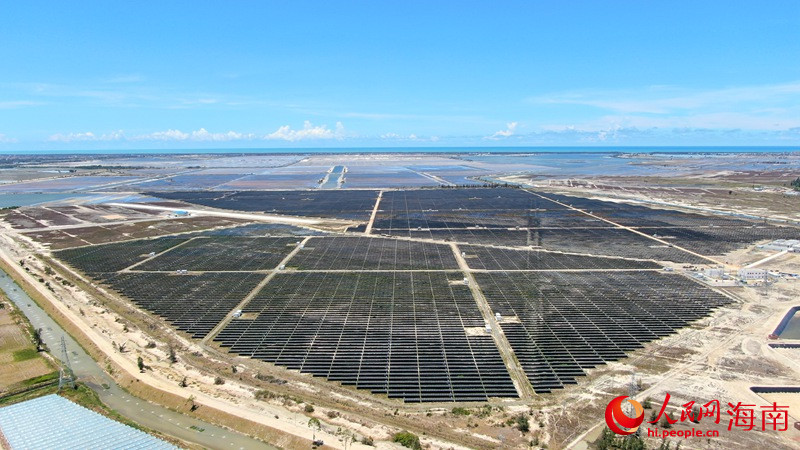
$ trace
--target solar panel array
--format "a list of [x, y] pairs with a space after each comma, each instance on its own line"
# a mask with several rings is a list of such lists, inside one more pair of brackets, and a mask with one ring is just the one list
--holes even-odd
[[516, 391], [491, 336], [487, 334], [473, 336], [466, 333], [465, 327], [483, 327], [483, 319], [467, 287], [461, 284], [451, 285], [446, 274], [439, 272], [395, 272], [391, 273], [298, 273], [277, 275], [245, 308], [243, 312], [257, 314], [256, 319], [235, 319], [214, 339], [233, 352], [290, 368], [410, 402], [455, 401], [483, 401], [490, 397], [516, 397]]
[[107, 273], [97, 274], [97, 279], [105, 283], [140, 307], [165, 319], [176, 328], [189, 334], [194, 338], [203, 338], [255, 288], [257, 284], [265, 278], [265, 274], [235, 273], [211, 273], [182, 275], [163, 273]]
[[728, 298], [681, 275], [652, 272], [524, 272], [512, 274], [495, 273], [476, 273], [476, 279], [493, 311], [500, 313], [505, 319], [501, 325], [507, 338], [536, 392], [545, 393], [577, 382], [576, 378], [585, 374], [585, 369], [625, 357], [625, 352], [641, 348], [644, 343], [673, 333], [690, 322], [708, 315], [716, 308], [729, 303]]
[[481, 244], [512, 246], [523, 246], [530, 245], [528, 233], [524, 230], [492, 229], [462, 229], [431, 230], [425, 229], [396, 229], [390, 230], [382, 229], [373, 229], [373, 234], [381, 234], [418, 239], [433, 239], [441, 241]]
[[162, 238], [137, 240], [111, 244], [81, 247], [54, 252], [55, 256], [67, 262], [75, 268], [85, 273], [102, 272], [112, 272], [124, 269], [131, 265], [143, 261], [152, 252], [159, 253], [185, 242], [189, 238], [180, 238], [164, 237]]
[[276, 267], [291, 251], [299, 240], [293, 237], [257, 237], [215, 236], [195, 238], [183, 245], [168, 251], [135, 267], [138, 271], [173, 271], [177, 270], [200, 271], [247, 271], [270, 270]]
[[542, 201], [566, 211], [566, 209], [546, 200], [541, 199], [517, 189], [490, 188], [464, 189], [392, 191], [384, 192], [379, 207], [379, 212], [374, 223], [374, 228], [382, 230], [425, 228], [438, 229], [457, 229], [478, 226], [484, 226], [490, 228], [504, 228], [527, 225], [529, 220], [528, 211], [540, 208]]
[[542, 270], [607, 269], [657, 269], [661, 266], [651, 261], [639, 261], [630, 259], [599, 257], [532, 250], [518, 250], [480, 246], [461, 245], [460, 248], [469, 266], [474, 269], [493, 270]]
[[187, 202], [217, 208], [244, 211], [272, 212], [278, 214], [363, 220], [368, 219], [377, 198], [378, 192], [373, 190], [342, 190], [279, 191], [212, 191], [160, 192], [146, 194], [156, 197]]
[[788, 239], [800, 239], [800, 228], [774, 225], [752, 220], [715, 215], [707, 215], [670, 210], [649, 208], [644, 206], [610, 202], [553, 194], [543, 194], [544, 196], [586, 211], [624, 226], [628, 226], [650, 235], [655, 235], [680, 244], [680, 246], [704, 255], [721, 255], [761, 240]]
[[451, 247], [445, 245], [394, 239], [384, 239], [364, 237], [341, 237], [320, 237], [310, 239], [302, 250], [292, 258], [290, 266], [303, 270], [428, 270], [459, 269]]
[[[793, 237], [796, 229], [761, 225], [737, 219], [712, 217], [548, 194], [551, 198], [627, 224], [641, 214], [644, 233], [667, 241], [662, 243], [522, 190], [502, 188], [385, 191], [372, 233], [405, 237], [332, 235], [260, 225], [185, 237], [144, 240], [59, 251], [56, 255], [197, 339], [205, 337], [251, 293], [255, 295], [243, 308], [245, 315], [233, 318], [213, 340], [232, 352], [410, 402], [479, 401], [492, 397], [518, 396], [492, 336], [485, 332], [482, 314], [447, 241], [456, 242], [492, 310], [502, 315], [501, 325], [519, 361], [537, 392], [547, 392], [576, 382], [586, 369], [620, 358], [645, 343], [671, 333], [728, 302], [727, 298], [681, 275], [662, 273], [658, 261], [704, 263], [709, 261], [669, 245], [672, 241], [704, 253], [727, 251], [766, 237]], [[375, 203], [376, 191], [336, 191], [202, 192], [158, 194], [217, 207], [325, 217], [367, 218]], [[293, 250], [304, 236], [312, 236], [258, 293], [252, 290]]]
[[584, 228], [564, 228], [560, 229], [544, 229], [530, 230], [530, 244], [549, 250], [583, 253], [592, 255], [650, 259], [658, 261], [671, 261], [681, 263], [705, 264], [710, 262], [703, 258], [672, 247], [669, 242], [663, 243], [621, 228], [596, 229]]

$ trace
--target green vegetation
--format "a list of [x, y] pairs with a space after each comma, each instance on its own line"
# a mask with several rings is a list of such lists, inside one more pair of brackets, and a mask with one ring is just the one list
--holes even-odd
[[418, 436], [410, 432], [406, 431], [401, 432], [397, 433], [393, 436], [392, 441], [401, 445], [408, 448], [415, 450], [421, 450], [422, 448], [420, 441]]
[[530, 429], [530, 424], [527, 415], [523, 413], [517, 416], [515, 420], [516, 426], [519, 431], [523, 433], [527, 433]]
[[627, 450], [644, 450], [646, 447], [643, 439], [639, 436], [634, 434], [626, 437], [618, 436], [608, 428], [606, 427], [603, 431], [599, 440], [594, 443], [594, 448], [601, 450], [610, 450], [614, 449]]
[[268, 400], [274, 398], [275, 396], [276, 395], [271, 392], [266, 390], [261, 389], [263, 390], [257, 390], [255, 393], [255, 398], [259, 400]]
[[17, 403], [39, 397], [45, 395], [55, 393], [57, 392], [57, 385], [52, 384], [42, 388], [26, 390], [21, 392], [0, 397], [0, 407]]
[[468, 416], [472, 413], [466, 408], [462, 407], [454, 407], [451, 411], [453, 415], [460, 416]]
[[36, 358], [38, 356], [38, 352], [32, 348], [27, 348], [19, 350], [13, 352], [13, 358], [14, 362], [19, 362], [28, 360]]
[[26, 380], [21, 383], [25, 386], [33, 386], [44, 383], [53, 382], [57, 381], [59, 377], [59, 373], [56, 371], [36, 377], [34, 377]]
[[800, 191], [800, 177], [797, 178], [790, 183], [792, 188], [795, 190], [796, 190]]

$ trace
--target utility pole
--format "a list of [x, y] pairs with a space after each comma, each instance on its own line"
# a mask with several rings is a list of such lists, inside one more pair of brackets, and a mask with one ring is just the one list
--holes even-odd
[[61, 357], [62, 363], [59, 370], [59, 381], [58, 390], [60, 391], [63, 386], [68, 384], [73, 389], [75, 389], [75, 383], [74, 374], [70, 364], [64, 335], [61, 338]]

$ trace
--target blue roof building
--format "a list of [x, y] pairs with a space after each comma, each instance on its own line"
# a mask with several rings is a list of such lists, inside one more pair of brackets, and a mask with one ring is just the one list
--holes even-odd
[[57, 395], [53, 394], [0, 408], [0, 431], [13, 450], [70, 449], [141, 449], [156, 450], [177, 448], [170, 444], [141, 431], [108, 418]]

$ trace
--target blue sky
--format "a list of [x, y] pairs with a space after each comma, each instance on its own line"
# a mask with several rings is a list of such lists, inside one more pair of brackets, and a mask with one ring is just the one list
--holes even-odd
[[0, 149], [419, 146], [608, 145], [800, 145], [800, 1], [584, 1], [286, 1], [89, 2], [77, 1], [4, 2], [0, 7]]

